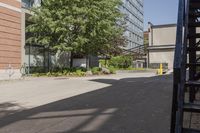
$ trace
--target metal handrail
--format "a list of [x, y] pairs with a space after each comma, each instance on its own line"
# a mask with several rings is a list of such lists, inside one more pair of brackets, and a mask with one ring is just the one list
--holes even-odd
[[187, 48], [187, 44], [188, 24], [188, 20], [189, 4], [189, 0], [179, 0], [178, 18], [177, 25], [176, 41], [176, 45], [174, 59], [174, 73], [173, 94], [172, 107], [171, 126], [171, 133], [182, 133], [183, 115], [184, 94], [185, 83], [186, 79], [186, 70], [187, 54], [186, 52]]

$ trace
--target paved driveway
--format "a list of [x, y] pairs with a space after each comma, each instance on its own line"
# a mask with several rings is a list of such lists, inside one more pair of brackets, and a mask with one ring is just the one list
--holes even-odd
[[83, 78], [45, 78], [27, 79], [22, 81], [0, 82], [0, 133], [169, 133], [170, 114], [171, 106], [172, 83], [170, 74], [169, 76], [156, 77], [150, 73], [134, 73], [132, 74], [121, 74], [106, 76]]

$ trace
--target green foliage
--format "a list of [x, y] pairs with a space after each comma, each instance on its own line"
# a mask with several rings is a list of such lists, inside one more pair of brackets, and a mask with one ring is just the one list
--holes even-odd
[[36, 73], [32, 74], [33, 77], [37, 77], [46, 76], [46, 74], [44, 73]]
[[91, 70], [94, 75], [98, 75], [101, 74], [102, 69], [98, 67], [93, 67]]
[[64, 73], [75, 72], [78, 70], [85, 72], [87, 71], [86, 68], [82, 67], [78, 67], [66, 68], [55, 67], [51, 69], [50, 72], [60, 72]]
[[34, 73], [31, 75], [34, 77], [38, 77], [42, 76], [53, 77], [68, 76], [77, 76], [81, 77], [82, 76], [86, 76], [86, 69], [84, 68], [61, 68], [63, 69], [56, 67], [58, 68], [55, 68], [49, 72], [47, 73], [38, 73], [40, 72]]
[[49, 77], [51, 76], [51, 72], [49, 72], [45, 75]]
[[100, 66], [107, 68], [112, 67], [116, 68], [121, 69], [121, 68], [126, 69], [130, 68], [131, 70], [132, 66], [133, 57], [128, 55], [123, 55], [125, 56], [117, 56], [113, 57], [109, 60], [101, 60], [98, 62], [102, 65]]
[[99, 60], [99, 63], [101, 64], [101, 68], [102, 67], [108, 68], [109, 66], [109, 60], [101, 59], [103, 60]]
[[63, 51], [72, 51], [76, 53], [81, 53], [85, 55], [93, 55], [104, 54], [102, 55], [111, 54], [115, 54], [120, 52], [121, 46], [125, 44], [125, 40], [123, 36], [124, 26], [123, 16], [117, 7], [121, 4], [121, 0], [43, 0], [43, 3], [41, 7], [35, 8], [32, 11], [34, 16], [31, 16], [29, 21], [32, 22], [27, 28], [26, 31], [30, 33], [30, 35], [27, 40], [27, 43], [33, 44], [31, 43], [42, 45], [52, 50]]
[[128, 68], [132, 66], [132, 62], [133, 60], [131, 56], [115, 56], [117, 57], [112, 57], [110, 61], [109, 60], [109, 65], [114, 67], [117, 68]]
[[81, 70], [76, 70], [75, 75], [80, 76], [85, 76], [86, 75], [85, 72], [84, 72]]
[[111, 74], [116, 74], [117, 69], [112, 66], [108, 68]]

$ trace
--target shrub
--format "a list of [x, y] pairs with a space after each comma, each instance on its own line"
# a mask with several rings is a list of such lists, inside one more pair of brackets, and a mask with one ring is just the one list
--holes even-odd
[[100, 60], [99, 61], [100, 65], [101, 63], [101, 67], [103, 67], [107, 68], [109, 65], [109, 60], [104, 60], [106, 59], [102, 60], [104, 59]]
[[111, 67], [108, 68], [111, 74], [116, 74], [116, 68], [115, 68], [111, 66]]
[[84, 72], [87, 72], [87, 68], [83, 67], [79, 67], [81, 68], [77, 68]]
[[[87, 69], [82, 67], [76, 68], [63, 68], [53, 67], [55, 68], [51, 69], [51, 71], [46, 73], [41, 73], [37, 72], [32, 74], [32, 76], [37, 77], [43, 76], [52, 77], [67, 76], [86, 76]], [[114, 67], [106, 68], [93, 67], [91, 70], [92, 74], [96, 75], [103, 74], [110, 74], [110, 73], [114, 74], [116, 70]]]
[[94, 75], [96, 75], [100, 74], [102, 69], [98, 67], [93, 67], [91, 70]]
[[38, 77], [45, 76], [47, 74], [43, 73], [35, 73], [31, 75], [34, 77]]
[[63, 70], [63, 75], [67, 76], [67, 74], [68, 76], [70, 71], [68, 70]]
[[49, 72], [45, 75], [49, 77], [52, 76], [51, 73], [52, 72]]
[[115, 56], [117, 57], [112, 57], [109, 63], [110, 66], [117, 68], [128, 68], [132, 66], [132, 60], [133, 60], [131, 56]]
[[76, 76], [85, 76], [86, 75], [85, 72], [84, 72], [81, 70], [75, 70], [77, 71], [73, 74]]

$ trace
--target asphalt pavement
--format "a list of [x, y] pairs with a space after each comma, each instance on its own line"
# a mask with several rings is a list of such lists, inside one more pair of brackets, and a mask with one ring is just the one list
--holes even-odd
[[20, 81], [0, 82], [0, 133], [169, 133], [171, 105], [172, 89], [172, 75], [156, 76], [154, 74], [146, 73], [140, 73], [136, 74], [132, 73], [133, 74], [121, 74], [106, 76], [83, 78], [46, 78], [28, 79]]

